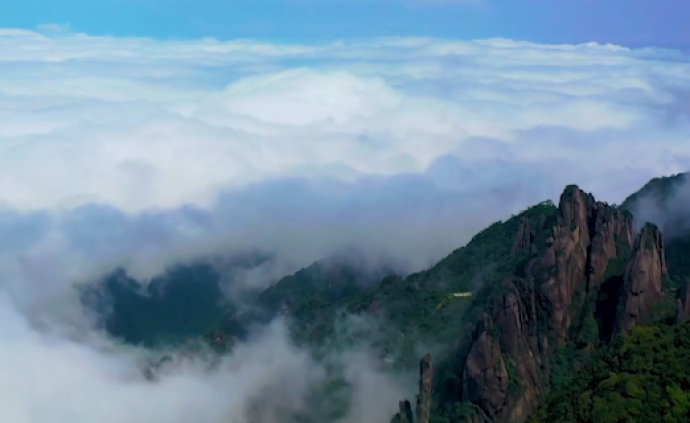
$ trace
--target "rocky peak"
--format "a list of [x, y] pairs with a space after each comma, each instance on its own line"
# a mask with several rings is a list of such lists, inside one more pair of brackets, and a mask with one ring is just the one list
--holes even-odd
[[623, 255], [633, 247], [635, 237], [632, 220], [631, 216], [619, 210], [600, 202], [596, 204], [595, 215], [595, 219], [592, 231], [592, 235], [589, 258], [590, 258], [590, 270], [589, 280], [597, 284], [602, 282], [606, 275], [606, 270], [612, 259], [628, 259]]
[[392, 419], [392, 423], [429, 423], [431, 408], [431, 401], [433, 377], [433, 368], [430, 354], [426, 354], [420, 361], [419, 370], [419, 384], [416, 405], [415, 415], [413, 415], [410, 402], [406, 399], [399, 402], [399, 410]]
[[557, 222], [553, 229], [553, 241], [548, 247], [545, 253], [535, 258], [533, 277], [541, 282], [540, 286], [545, 302], [547, 323], [551, 333], [561, 345], [566, 342], [568, 331], [574, 316], [579, 310], [573, 308], [573, 301], [578, 291], [587, 292], [602, 283], [610, 262], [620, 255], [619, 249], [630, 249], [633, 241], [633, 229], [632, 220], [629, 216], [605, 203], [597, 202], [591, 194], [585, 193], [576, 186], [572, 185], [566, 188], [561, 196]]
[[[577, 316], [582, 314], [590, 293], [596, 294], [608, 276], [610, 264], [615, 260], [627, 260], [634, 241], [632, 220], [630, 216], [605, 203], [599, 202], [576, 186], [569, 185], [561, 196], [556, 217], [548, 228], [543, 218], [540, 222], [531, 222], [523, 216], [513, 242], [511, 256], [516, 257], [526, 253], [528, 257], [522, 277], [506, 276], [485, 305], [483, 317], [476, 325], [463, 371], [463, 400], [474, 404], [493, 422], [522, 422], [535, 408], [540, 397], [544, 394], [549, 376], [549, 357], [554, 348], [567, 343], [571, 327]], [[537, 245], [534, 228], [547, 232], [546, 245]]]
[[417, 423], [429, 423], [431, 407], [432, 384], [433, 380], [433, 370], [431, 356], [430, 354], [426, 354], [420, 361], [419, 370], [419, 390], [417, 398], [417, 406], [416, 410], [417, 418]]
[[571, 301], [575, 292], [586, 279], [588, 273], [589, 257], [589, 248], [593, 231], [589, 227], [595, 220], [596, 203], [592, 197], [575, 186], [568, 186], [560, 197], [558, 222], [553, 229], [553, 242], [542, 256], [536, 259], [539, 264], [535, 267], [536, 271], [534, 276], [544, 281], [542, 291], [546, 300], [549, 329], [562, 343], [566, 337], [568, 328], [572, 320]]
[[621, 294], [621, 304], [615, 325], [614, 333], [618, 334], [626, 331], [649, 320], [654, 309], [662, 299], [662, 282], [667, 273], [662, 236], [657, 227], [648, 222], [642, 229], [636, 240], [632, 257], [626, 268], [623, 288]]
[[[570, 223], [573, 229], [578, 229], [581, 231], [588, 229], [588, 222], [593, 221], [592, 217], [596, 206], [596, 202], [592, 195], [584, 192], [577, 185], [570, 185], [566, 187], [561, 195], [559, 203], [559, 213], [561, 218], [564, 223]], [[588, 235], [588, 232], [581, 234]]]

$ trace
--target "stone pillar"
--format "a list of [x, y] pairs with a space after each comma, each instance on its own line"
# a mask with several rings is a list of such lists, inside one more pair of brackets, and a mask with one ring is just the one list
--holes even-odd
[[433, 370], [431, 356], [430, 354], [426, 354], [420, 362], [419, 393], [417, 397], [417, 405], [416, 409], [417, 419], [416, 423], [429, 423], [431, 408], [432, 382], [433, 378]]

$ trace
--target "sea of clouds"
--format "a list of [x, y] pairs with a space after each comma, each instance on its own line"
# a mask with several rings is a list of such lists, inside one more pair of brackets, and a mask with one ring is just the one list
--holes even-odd
[[[633, 50], [609, 44], [545, 45], [501, 39], [462, 41], [415, 38], [398, 38], [286, 44], [242, 40], [228, 41], [95, 37], [47, 25], [32, 31], [0, 28], [0, 345], [1, 395], [0, 420], [17, 423], [104, 422], [247, 422], [246, 404], [262, 391], [290, 393], [288, 404], [299, 409], [301, 394], [320, 379], [318, 365], [291, 344], [278, 321], [210, 376], [192, 364], [152, 384], [135, 371], [146, 351], [120, 345], [92, 330], [72, 286], [123, 265], [140, 278], [152, 277], [167, 265], [211, 254], [233, 254], [255, 248], [278, 256], [276, 277], [344, 248], [358, 248], [370, 256], [394, 260], [405, 271], [424, 268], [464, 243], [482, 227], [543, 199], [556, 200], [565, 184], [576, 183], [602, 200], [618, 203], [654, 176], [686, 171], [690, 165], [690, 56], [678, 51], [650, 48]], [[392, 413], [400, 394], [386, 378], [358, 382], [378, 375], [374, 361], [348, 359], [364, 405], [352, 408], [351, 421], [379, 423]], [[260, 287], [275, 279], [247, 278]], [[299, 374], [306, 382], [293, 385]]]

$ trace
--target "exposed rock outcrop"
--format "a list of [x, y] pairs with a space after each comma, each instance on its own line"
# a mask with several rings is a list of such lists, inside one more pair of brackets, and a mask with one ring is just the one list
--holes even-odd
[[506, 403], [509, 380], [505, 362], [501, 351], [500, 340], [492, 335], [493, 323], [486, 315], [484, 324], [490, 326], [489, 328], [482, 327], [470, 350], [463, 375], [463, 400], [476, 404], [488, 417], [493, 418], [502, 410]]
[[649, 321], [655, 308], [663, 298], [662, 285], [663, 278], [667, 273], [662, 236], [657, 227], [647, 222], [636, 239], [633, 256], [626, 268], [619, 312], [615, 324], [614, 334], [619, 334]]
[[541, 368], [543, 364], [542, 353], [546, 348], [546, 344], [540, 345], [539, 334], [537, 330], [537, 317], [536, 300], [533, 280], [505, 279], [500, 287], [500, 295], [491, 302], [490, 313], [485, 313], [484, 320], [476, 329], [477, 333], [467, 358], [463, 379], [464, 400], [474, 403], [491, 419], [514, 421], [522, 419], [533, 411], [538, 399], [543, 393]]
[[517, 234], [514, 240], [513, 245], [511, 249], [511, 256], [517, 256], [523, 253], [529, 253], [534, 247], [534, 232], [531, 226], [528, 218], [523, 217]]
[[545, 318], [551, 335], [555, 337], [559, 345], [563, 345], [568, 339], [568, 331], [575, 315], [579, 310], [572, 305], [577, 292], [586, 293], [602, 282], [609, 264], [618, 254], [618, 243], [630, 249], [634, 240], [632, 221], [630, 217], [604, 203], [596, 202], [591, 195], [585, 193], [576, 186], [567, 186], [561, 197], [557, 222], [553, 229], [553, 242], [541, 257], [536, 257], [530, 276], [534, 277], [540, 288], [541, 297], [545, 300], [543, 305]]
[[415, 414], [413, 415], [410, 402], [406, 399], [399, 402], [399, 410], [392, 419], [392, 423], [429, 423], [431, 410], [431, 403], [433, 376], [433, 366], [430, 354], [426, 354], [420, 361], [419, 370], [419, 382]]
[[606, 272], [612, 260], [617, 259], [628, 260], [627, 254], [633, 246], [635, 239], [632, 221], [632, 217], [621, 211], [613, 208], [604, 203], [599, 202], [595, 208], [596, 219], [594, 223], [593, 234], [591, 243], [589, 256], [590, 260], [590, 274], [588, 280], [598, 284], [603, 283], [606, 276]]
[[[562, 194], [555, 220], [548, 222], [543, 218], [531, 223], [525, 216], [521, 222], [513, 243], [511, 256], [529, 256], [522, 277], [506, 276], [485, 305], [483, 319], [476, 326], [463, 371], [463, 400], [473, 403], [493, 422], [523, 422], [535, 408], [540, 397], [544, 395], [549, 375], [549, 357], [554, 348], [565, 344], [569, 339], [571, 325], [582, 312], [588, 293], [595, 293], [608, 276], [610, 263], [616, 259], [627, 260], [627, 255], [632, 248], [634, 237], [631, 216], [595, 199], [575, 186], [568, 186]], [[548, 235], [539, 240], [537, 231]]]
[[[631, 214], [596, 200], [576, 186], [567, 186], [563, 192], [557, 209], [546, 203], [522, 215], [510, 249], [511, 260], [493, 282], [481, 291], [477, 322], [471, 325], [469, 343], [460, 348], [461, 372], [460, 400], [471, 404], [476, 413], [471, 422], [522, 423], [535, 410], [539, 401], [547, 392], [550, 380], [553, 354], [555, 350], [569, 344], [586, 353], [594, 343], [608, 340], [612, 336], [650, 319], [663, 296], [662, 281], [667, 272], [661, 235], [655, 226], [649, 224], [635, 237]], [[415, 423], [428, 423], [431, 397], [431, 361], [426, 356], [420, 364], [420, 381]], [[690, 317], [690, 289], [686, 288], [678, 298], [677, 320]], [[395, 418], [397, 423], [411, 423], [409, 408], [401, 401], [400, 411]]]
[[417, 398], [417, 405], [416, 409], [417, 423], [429, 423], [431, 408], [432, 385], [433, 381], [433, 367], [430, 353], [426, 355], [420, 360], [419, 371], [419, 390]]
[[690, 282], [686, 282], [681, 288], [678, 292], [678, 295], [676, 301], [676, 317], [675, 319], [677, 324], [685, 322], [690, 316]]

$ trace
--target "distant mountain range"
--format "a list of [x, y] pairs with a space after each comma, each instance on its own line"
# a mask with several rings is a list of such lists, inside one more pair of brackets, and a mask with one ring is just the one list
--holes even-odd
[[422, 359], [417, 410], [413, 414], [410, 403], [386, 404], [398, 423], [495, 422], [500, 423], [545, 422], [690, 422], [690, 296], [690, 175], [681, 174], [652, 180], [618, 206], [605, 204], [574, 185], [566, 187], [557, 206], [548, 200], [481, 231], [467, 245], [456, 250], [430, 268], [405, 277], [394, 275], [390, 267], [363, 270], [354, 259], [325, 259], [284, 278], [248, 300], [241, 308], [224, 300], [220, 273], [209, 263], [177, 267], [143, 287], [119, 270], [85, 291], [85, 301], [103, 312], [105, 329], [128, 342], [152, 346], [201, 336], [223, 352], [245, 336], [251, 326], [283, 315], [290, 322], [295, 342], [318, 351], [325, 344], [332, 348], [342, 336], [338, 323], [344, 315], [369, 316], [377, 329], [357, 336], [370, 336], [394, 371], [416, 369], [420, 358], [419, 345], [436, 345], [433, 356]]

